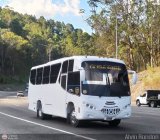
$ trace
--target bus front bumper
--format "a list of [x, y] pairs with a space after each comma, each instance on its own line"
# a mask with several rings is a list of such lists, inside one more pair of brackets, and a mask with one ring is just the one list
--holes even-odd
[[95, 109], [90, 110], [88, 109], [84, 109], [79, 113], [77, 115], [77, 119], [82, 120], [101, 120], [108, 121], [118, 119], [125, 119], [130, 118], [131, 114], [131, 107], [128, 107], [124, 109], [123, 108], [118, 110], [117, 108], [109, 108], [97, 110]]

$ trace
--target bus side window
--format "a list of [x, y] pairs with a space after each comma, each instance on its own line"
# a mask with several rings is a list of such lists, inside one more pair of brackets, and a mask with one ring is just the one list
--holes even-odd
[[42, 78], [43, 68], [38, 68], [37, 70], [36, 83], [38, 85], [42, 83]]
[[62, 88], [66, 90], [66, 75], [62, 75], [64, 76], [61, 76], [61, 84]]
[[58, 64], [52, 65], [51, 68], [50, 79], [50, 83], [56, 83], [58, 75], [60, 70], [61, 64], [60, 63]]
[[68, 65], [68, 60], [66, 61], [64, 61], [62, 67], [62, 73], [67, 73]]
[[69, 60], [68, 72], [72, 72], [73, 71], [74, 61], [75, 60]]
[[32, 69], [34, 70], [31, 70], [30, 78], [30, 82], [34, 85], [35, 85], [36, 78], [35, 80], [36, 76], [36, 69]]
[[73, 94], [80, 95], [80, 72], [71, 72], [69, 73], [68, 74], [67, 89], [68, 92]]
[[46, 66], [45, 68], [44, 66], [43, 77], [43, 82], [41, 83], [45, 84], [48, 84], [49, 82], [49, 78], [50, 70], [50, 66]]

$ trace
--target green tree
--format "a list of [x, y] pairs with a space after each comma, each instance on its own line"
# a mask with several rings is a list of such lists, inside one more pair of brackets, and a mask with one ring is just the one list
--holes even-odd
[[[98, 48], [97, 50], [102, 56], [106, 49], [114, 53], [115, 43], [116, 26], [117, 24], [118, 44], [118, 58], [123, 59], [127, 64], [129, 68], [140, 70], [146, 69], [148, 64], [152, 67], [160, 65], [159, 60], [160, 60], [159, 55], [160, 54], [159, 47], [159, 23], [160, 18], [159, 13], [160, 6], [155, 4], [151, 1], [147, 0], [135, 1], [137, 0], [129, 1], [123, 1], [119, 0], [113, 1], [107, 0], [88, 0], [89, 4], [92, 10], [92, 14], [88, 20], [89, 25], [94, 29], [96, 34], [97, 34], [95, 42], [95, 47]], [[102, 42], [104, 48], [99, 44], [102, 44], [97, 42]], [[107, 54], [105, 55], [108, 57], [110, 56]], [[96, 8], [99, 6], [100, 8]]]
[[33, 66], [48, 62], [49, 58], [52, 60], [66, 56], [90, 54], [91, 55], [95, 54], [96, 51], [93, 46], [94, 38], [87, 33], [85, 33], [80, 29], [74, 29], [73, 24], [64, 24], [63, 22], [55, 21], [52, 19], [46, 20], [42, 15], [38, 20], [35, 16], [31, 16], [26, 14], [23, 15], [13, 11], [11, 7], [7, 7], [3, 8], [0, 8], [0, 83], [4, 81], [2, 77], [4, 76], [9, 77], [13, 80], [23, 79], [24, 80], [26, 76], [28, 81], [29, 71], [32, 66]]

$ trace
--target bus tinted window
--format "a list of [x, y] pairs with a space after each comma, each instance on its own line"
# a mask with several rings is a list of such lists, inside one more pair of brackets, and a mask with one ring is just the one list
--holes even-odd
[[68, 73], [68, 85], [80, 85], [80, 73], [78, 72], [70, 72], [72, 73]]
[[49, 78], [50, 70], [50, 66], [46, 66], [45, 68], [44, 66], [43, 77], [43, 84], [48, 84], [49, 82]]
[[38, 68], [37, 71], [36, 82], [37, 86], [39, 84], [41, 84], [42, 80], [42, 78], [43, 68]]
[[68, 92], [73, 94], [80, 95], [80, 72], [72, 72], [68, 73], [68, 76], [67, 89]]
[[84, 82], [82, 85], [83, 92], [85, 95], [98, 96], [108, 96], [113, 97], [120, 96], [118, 97], [125, 96], [130, 96], [130, 90], [128, 76], [126, 68], [127, 67], [123, 64], [114, 62], [104, 61], [84, 61], [86, 62], [82, 62], [82, 67], [84, 67], [85, 71], [85, 80], [88, 81], [101, 82], [98, 84], [88, 84]]
[[32, 70], [31, 71], [30, 78], [30, 82], [33, 84], [35, 84], [36, 71], [36, 69]]
[[69, 60], [69, 64], [68, 71], [71, 72], [73, 71], [74, 60]]
[[62, 73], [67, 73], [68, 65], [68, 61], [64, 61], [62, 67]]
[[60, 64], [52, 65], [51, 68], [50, 79], [50, 83], [56, 83], [58, 75], [60, 70], [61, 64], [59, 63]]
[[66, 75], [63, 75], [61, 78], [61, 85], [63, 89], [66, 89]]

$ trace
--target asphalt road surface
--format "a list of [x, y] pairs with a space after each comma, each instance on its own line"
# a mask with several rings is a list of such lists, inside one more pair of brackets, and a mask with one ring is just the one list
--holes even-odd
[[48, 120], [41, 120], [36, 117], [36, 113], [28, 110], [28, 102], [27, 97], [16, 97], [16, 92], [4, 92], [0, 91], [0, 140], [31, 140], [55, 140], [53, 139], [60, 140], [89, 140], [128, 140], [136, 140], [138, 139], [143, 140], [147, 139], [148, 140], [160, 140], [160, 108], [150, 108], [147, 106], [135, 107], [137, 106], [132, 106], [132, 116], [130, 119], [122, 120], [121, 124], [117, 127], [110, 127], [107, 122], [86, 122], [79, 128], [75, 128], [66, 123], [65, 119], [57, 117], [54, 117]]

